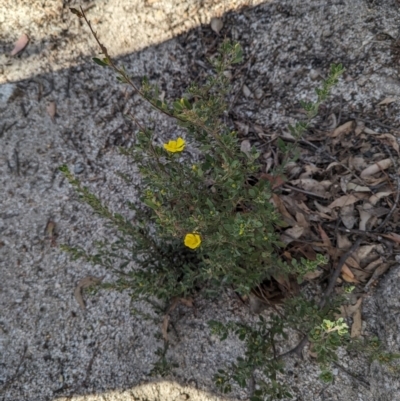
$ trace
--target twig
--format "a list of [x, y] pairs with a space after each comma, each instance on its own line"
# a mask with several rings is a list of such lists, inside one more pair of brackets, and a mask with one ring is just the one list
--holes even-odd
[[377, 232], [382, 228], [384, 227], [391, 217], [396, 209], [399, 203], [400, 197], [400, 179], [398, 176], [396, 180], [397, 182], [397, 192], [395, 201], [390, 211], [382, 222], [377, 228], [373, 230], [373, 232]]
[[349, 371], [337, 362], [333, 361], [333, 364], [343, 371], [344, 372], [356, 380], [363, 386], [369, 390], [370, 388], [370, 386], [368, 382], [356, 375]]
[[[396, 176], [397, 188], [396, 198], [394, 203], [390, 211], [385, 218], [377, 228], [372, 231], [377, 232], [384, 227], [391, 217], [396, 209], [399, 203], [400, 197], [400, 180], [398, 176]], [[385, 147], [386, 151], [388, 152], [391, 160], [397, 172], [397, 164], [391, 153], [390, 149], [386, 146]]]
[[346, 261], [360, 245], [362, 241], [364, 238], [364, 236], [360, 236], [352, 246], [341, 258], [331, 278], [327, 288], [319, 304], [319, 308], [322, 309], [325, 305], [328, 298], [331, 294], [334, 288], [336, 282], [340, 274], [342, 268]]
[[350, 117], [355, 119], [366, 123], [373, 124], [395, 131], [395, 132], [399, 132], [399, 131], [398, 127], [397, 129], [391, 126], [381, 123], [378, 121], [374, 121], [357, 117]]
[[304, 190], [300, 189], [296, 187], [294, 187], [288, 184], [284, 184], [283, 187], [286, 188], [302, 193], [307, 195], [312, 196], [323, 199], [326, 199], [326, 197]]
[[0, 389], [0, 393], [4, 393], [10, 386], [23, 372], [20, 372], [20, 368], [21, 368], [23, 362], [24, 362], [27, 351], [27, 345], [25, 345], [19, 362], [15, 372], [4, 384], [2, 388]]
[[[228, 111], [232, 110], [236, 103], [239, 95], [242, 91], [247, 77], [249, 73], [249, 65], [247, 71], [244, 75], [241, 82], [238, 90], [236, 94], [229, 107], [229, 109]], [[255, 59], [255, 53], [253, 53], [239, 71], [239, 72], [243, 70], [249, 63], [250, 66], [250, 62], [254, 59]], [[232, 79], [236, 77], [237, 73], [236, 73]]]

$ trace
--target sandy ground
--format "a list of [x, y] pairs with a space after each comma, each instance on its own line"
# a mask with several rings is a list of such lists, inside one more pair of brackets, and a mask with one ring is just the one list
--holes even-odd
[[[135, 166], [117, 151], [116, 146], [129, 146], [135, 127], [122, 118], [122, 113], [132, 110], [141, 122], [151, 122], [160, 138], [177, 130], [172, 122], [154, 113], [126, 88], [118, 85], [111, 73], [93, 64], [91, 58], [99, 53], [85, 26], [67, 10], [80, 4], [72, 1], [20, 1], [3, 0], [0, 6], [0, 269], [0, 395], [4, 401], [41, 400], [218, 400], [211, 378], [217, 369], [234, 360], [242, 346], [233, 337], [223, 344], [209, 333], [206, 322], [211, 319], [249, 320], [252, 316], [228, 293], [215, 303], [198, 300], [198, 313], [182, 308], [173, 316], [176, 332], [169, 355], [179, 366], [167, 381], [156, 383], [149, 373], [155, 358], [154, 352], [162, 343], [153, 335], [159, 331], [157, 316], [152, 322], [130, 311], [134, 307], [152, 315], [146, 305], [132, 305], [127, 294], [101, 292], [87, 300], [87, 309], [82, 312], [73, 295], [77, 282], [86, 275], [113, 277], [99, 268], [80, 262], [73, 262], [56, 246], [61, 243], [78, 244], [91, 251], [95, 240], [114, 233], [82, 203], [57, 170], [65, 162], [87, 186], [116, 211], [125, 211], [124, 202], [135, 197], [133, 192], [116, 174], [117, 170], [135, 176]], [[103, 42], [137, 80], [144, 75], [160, 83], [168, 98], [179, 96], [190, 81], [207, 69], [205, 58], [226, 35], [239, 41], [243, 45], [247, 62], [233, 83], [235, 103], [231, 111], [243, 127], [261, 126], [265, 133], [283, 130], [298, 117], [298, 100], [313, 97], [313, 90], [332, 62], [342, 62], [347, 71], [336, 90], [330, 107], [341, 111], [342, 120], [362, 114], [372, 120], [377, 116], [389, 124], [399, 126], [400, 113], [396, 103], [382, 114], [375, 105], [386, 97], [400, 98], [399, 64], [396, 51], [399, 47], [398, 2], [361, 0], [320, 2], [280, 1], [269, 3], [241, 1], [160, 1], [101, 0], [82, 3]], [[342, 354], [342, 365], [369, 379], [370, 387], [366, 388], [340, 370], [335, 370], [335, 383], [327, 388], [318, 380], [319, 369], [308, 361], [289, 360], [290, 382], [297, 400], [400, 400], [400, 384], [377, 365]], [[366, 324], [365, 333], [379, 333], [391, 350], [399, 350], [400, 321], [395, 313], [400, 277], [394, 268], [390, 278], [390, 295], [383, 290], [368, 298], [364, 312]], [[16, 57], [10, 57], [13, 44], [25, 32], [31, 39], [25, 51]], [[223, 17], [224, 27], [219, 37], [211, 29], [209, 23], [212, 16]], [[49, 221], [56, 222], [56, 238], [53, 242], [45, 229]], [[234, 397], [246, 400], [246, 393], [235, 389]], [[58, 113], [51, 119], [48, 107], [54, 104]], [[243, 84], [250, 90], [244, 96]], [[249, 6], [235, 11], [241, 5]]]

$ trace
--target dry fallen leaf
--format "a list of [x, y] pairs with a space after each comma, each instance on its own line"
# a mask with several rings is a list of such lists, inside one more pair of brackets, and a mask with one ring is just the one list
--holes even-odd
[[246, 139], [241, 142], [241, 146], [240, 148], [241, 152], [245, 153], [246, 155], [246, 156], [250, 157], [251, 147], [250, 141]]
[[216, 33], [219, 35], [220, 32], [223, 27], [223, 21], [219, 18], [214, 17], [214, 18], [211, 19], [211, 29]]
[[354, 275], [350, 269], [346, 264], [343, 264], [341, 271], [342, 273], [346, 275], [352, 279], [354, 279]]
[[353, 268], [360, 269], [360, 266], [358, 262], [355, 258], [355, 256], [349, 256], [346, 260], [346, 265]]
[[346, 250], [345, 251], [351, 248], [352, 244], [352, 243], [347, 236], [339, 233], [337, 235], [337, 245], [338, 249], [342, 250]]
[[392, 97], [389, 97], [385, 98], [385, 99], [378, 103], [378, 106], [386, 105], [391, 103], [397, 101], [397, 99]]
[[351, 329], [351, 338], [356, 338], [361, 336], [362, 324], [361, 312], [360, 308], [356, 310], [353, 316], [353, 323]]
[[350, 156], [348, 160], [348, 165], [353, 168], [357, 171], [361, 171], [365, 168], [367, 167], [367, 163], [363, 157], [361, 156]]
[[376, 269], [364, 288], [365, 290], [369, 290], [368, 289], [371, 285], [373, 283], [383, 274], [389, 269], [391, 265], [388, 263], [383, 263]]
[[354, 274], [353, 277], [350, 276], [345, 273], [342, 273], [341, 277], [347, 282], [350, 283], [354, 283], [358, 284], [359, 282], [358, 280], [354, 278]]
[[374, 261], [373, 261], [366, 266], [363, 270], [370, 273], [374, 271], [380, 266], [383, 265], [384, 261], [382, 257], [377, 257], [379, 258]]
[[350, 205], [343, 206], [340, 210], [340, 216], [342, 221], [344, 225], [347, 229], [352, 229], [354, 226], [356, 222], [356, 217], [354, 213], [354, 204], [350, 204]]
[[400, 235], [396, 233], [391, 233], [387, 234], [380, 234], [381, 236], [389, 239], [395, 242], [400, 244]]
[[314, 205], [315, 205], [319, 212], [327, 214], [330, 214], [332, 210], [328, 207], [321, 205], [319, 202], [315, 201], [314, 200]]
[[361, 310], [361, 306], [363, 299], [361, 296], [354, 305], [345, 305], [344, 308], [346, 315], [344, 316], [349, 317], [353, 317], [356, 311]]
[[355, 253], [355, 257], [360, 261], [360, 265], [361, 264], [370, 257], [371, 252], [378, 246], [374, 244], [372, 245], [366, 245], [360, 246], [356, 252]]
[[28, 44], [30, 39], [29, 38], [26, 34], [22, 34], [15, 44], [13, 49], [10, 54], [12, 55], [10, 56], [14, 56], [23, 50]]
[[170, 317], [169, 314], [166, 314], [163, 319], [162, 328], [162, 334], [163, 338], [167, 343], [168, 341], [168, 330]]
[[273, 202], [275, 206], [278, 210], [282, 216], [284, 221], [290, 226], [292, 226], [296, 225], [296, 221], [288, 211], [285, 206], [284, 203], [281, 199], [277, 194], [273, 194], [272, 197]]
[[321, 270], [314, 270], [316, 271], [311, 271], [306, 273], [303, 277], [303, 280], [307, 280], [310, 281], [315, 279], [319, 277], [323, 274], [323, 271]]
[[187, 307], [193, 308], [192, 307], [194, 306], [193, 301], [194, 300], [190, 297], [186, 298], [181, 298], [179, 299], [180, 303], [186, 306]]
[[329, 136], [336, 138], [336, 137], [350, 133], [351, 131], [355, 126], [355, 122], [353, 121], [349, 121], [336, 128]]
[[377, 205], [376, 204], [380, 199], [391, 195], [393, 193], [391, 192], [380, 192], [373, 195], [369, 198], [369, 202], [373, 205]]
[[85, 308], [85, 303], [83, 299], [82, 293], [82, 289], [101, 283], [105, 276], [101, 277], [87, 276], [79, 281], [76, 288], [75, 287], [74, 295], [82, 310], [86, 309]]
[[368, 230], [367, 229], [367, 224], [370, 220], [372, 216], [370, 204], [367, 203], [362, 206], [357, 207], [360, 216], [359, 225], [359, 230], [364, 231]]
[[318, 224], [318, 230], [320, 234], [321, 239], [322, 239], [324, 246], [328, 248], [332, 248], [332, 244], [329, 237], [325, 231], [320, 224], [319, 226]]
[[302, 179], [299, 179], [290, 181], [291, 184], [309, 192], [314, 193], [323, 197], [328, 198], [329, 194], [325, 191], [331, 186], [331, 182], [329, 181], [324, 181], [320, 182], [314, 179], [310, 178], [306, 178]]
[[392, 162], [390, 158], [389, 158], [382, 160], [373, 164], [366, 168], [361, 172], [360, 177], [363, 178], [368, 177], [388, 168], [391, 166]]
[[381, 139], [385, 141], [383, 142], [386, 142], [395, 149], [398, 154], [400, 153], [399, 143], [398, 142], [396, 138], [391, 134], [385, 133], [387, 134], [381, 134], [375, 137], [378, 139]]
[[371, 192], [371, 189], [365, 186], [362, 186], [353, 182], [348, 182], [346, 186], [346, 188], [348, 191], [361, 192]]
[[51, 119], [53, 123], [55, 123], [56, 107], [56, 103], [52, 101], [53, 102], [49, 102], [47, 106], [47, 112]]
[[299, 212], [296, 212], [296, 218], [298, 225], [298, 226], [302, 227], [307, 228], [310, 226], [309, 223], [303, 213]]
[[286, 230], [285, 229], [285, 234], [295, 239], [296, 239], [300, 238], [304, 231], [304, 227], [303, 227], [296, 225], [295, 226]]
[[331, 209], [338, 207], [342, 208], [342, 207], [350, 205], [357, 202], [360, 199], [354, 195], [350, 194], [351, 195], [345, 195], [340, 197], [334, 201], [329, 205], [327, 206]]

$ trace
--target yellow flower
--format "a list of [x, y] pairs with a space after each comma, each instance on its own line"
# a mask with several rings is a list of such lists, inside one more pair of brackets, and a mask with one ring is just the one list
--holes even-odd
[[164, 144], [164, 148], [169, 152], [174, 153], [183, 151], [183, 150], [185, 146], [185, 141], [180, 137], [176, 140], [170, 140], [168, 143]]
[[201, 243], [201, 238], [199, 234], [195, 233], [188, 233], [190, 234], [186, 234], [184, 241], [185, 246], [186, 246], [192, 249], [195, 249], [199, 247]]

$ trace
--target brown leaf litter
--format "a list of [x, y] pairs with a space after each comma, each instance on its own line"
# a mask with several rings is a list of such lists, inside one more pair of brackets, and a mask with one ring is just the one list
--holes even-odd
[[[304, 257], [310, 260], [315, 260], [317, 254], [323, 254], [329, 258], [328, 264], [304, 277], [305, 281], [326, 280], [341, 258], [358, 239], [361, 245], [343, 262], [337, 284], [345, 282], [353, 284], [362, 291], [367, 291], [376, 281], [395, 262], [391, 251], [381, 237], [391, 240], [396, 248], [400, 245], [400, 238], [398, 205], [400, 192], [398, 176], [400, 169], [396, 161], [399, 154], [398, 132], [378, 132], [369, 128], [361, 121], [350, 120], [336, 127], [332, 127], [330, 132], [314, 130], [313, 134], [303, 140], [300, 149], [300, 156], [296, 162], [290, 162], [286, 167], [286, 177], [279, 177], [280, 185], [273, 186], [274, 193], [271, 200], [287, 226], [281, 228], [280, 240], [287, 245], [280, 256], [287, 261]], [[293, 292], [283, 288], [283, 283], [273, 278], [266, 284], [264, 290], [257, 291], [260, 298], [275, 299], [280, 300], [283, 294]], [[351, 335], [355, 337], [361, 334], [361, 312], [355, 312]], [[271, 155], [275, 154], [267, 166], [267, 172], [279, 158], [279, 147], [273, 148], [266, 154]], [[314, 142], [322, 142], [325, 153], [316, 154]], [[273, 182], [271, 176], [262, 172], [261, 176]], [[290, 288], [290, 280], [286, 280], [286, 287]], [[294, 141], [283, 136], [283, 140]]]

